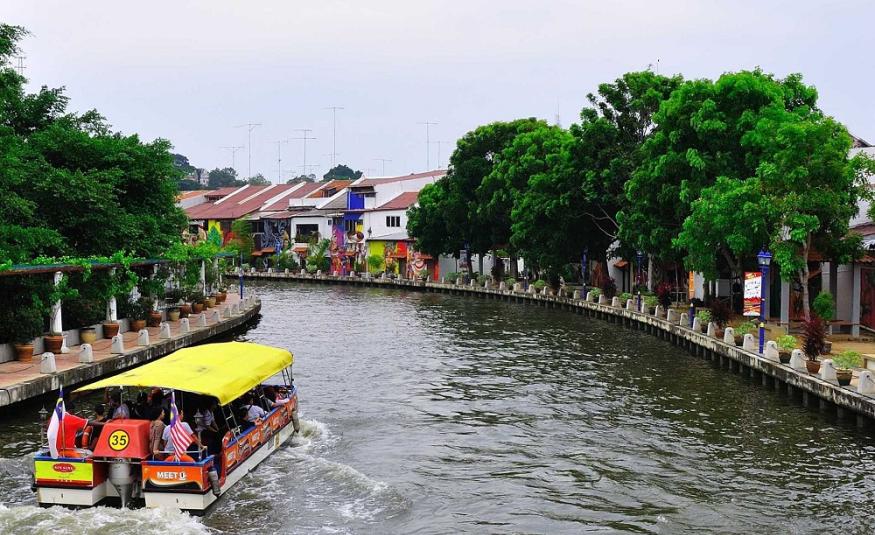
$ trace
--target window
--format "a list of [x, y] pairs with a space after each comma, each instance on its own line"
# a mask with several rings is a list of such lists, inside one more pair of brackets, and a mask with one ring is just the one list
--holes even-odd
[[386, 216], [386, 226], [389, 227], [398, 227], [402, 226], [400, 222], [401, 218], [400, 216]]
[[352, 233], [356, 231], [356, 225], [357, 221], [355, 220], [345, 220], [345, 232], [350, 233]]

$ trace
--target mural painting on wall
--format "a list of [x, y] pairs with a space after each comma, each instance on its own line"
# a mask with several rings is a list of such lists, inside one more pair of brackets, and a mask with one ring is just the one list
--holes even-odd
[[264, 227], [264, 233], [262, 247], [270, 247], [274, 248], [274, 253], [278, 254], [287, 249], [290, 245], [290, 238], [287, 230], [288, 224], [286, 220], [266, 220]]
[[337, 272], [345, 275], [346, 255], [344, 254], [345, 234], [342, 227], [338, 225], [335, 225], [332, 230], [332, 235], [329, 249], [331, 261], [331, 272]]
[[427, 264], [421, 253], [419, 251], [415, 251], [412, 247], [408, 247], [407, 256], [407, 264], [408, 276], [414, 278], [418, 278], [427, 271]]
[[189, 245], [195, 245], [203, 242], [207, 240], [207, 234], [202, 225], [196, 225], [197, 230], [192, 232], [189, 228], [183, 229], [182, 236], [183, 242]]
[[206, 234], [206, 238], [208, 242], [218, 247], [225, 245], [225, 242], [221, 227], [220, 222], [215, 220], [209, 220], [208, 223], [208, 229]]

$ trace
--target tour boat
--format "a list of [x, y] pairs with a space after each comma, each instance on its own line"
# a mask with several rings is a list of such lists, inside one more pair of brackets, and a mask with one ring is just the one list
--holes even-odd
[[[291, 371], [294, 356], [287, 350], [256, 344], [232, 342], [185, 348], [153, 362], [79, 388], [76, 392], [120, 388], [127, 392], [157, 387], [172, 396], [174, 413], [177, 403], [186, 416], [195, 411], [184, 406], [186, 400], [212, 400], [217, 408], [213, 411], [221, 440], [213, 442], [219, 451], [211, 454], [204, 448], [163, 458], [149, 450], [150, 421], [146, 419], [111, 419], [103, 425], [96, 440], [89, 440], [92, 424], [78, 432], [74, 448], [57, 446], [73, 445], [68, 437], [55, 443], [57, 456], [53, 458], [51, 448], [44, 447], [35, 455], [34, 486], [39, 504], [87, 507], [105, 503], [170, 508], [201, 514], [223, 494], [292, 436], [297, 426], [297, 399]], [[243, 398], [259, 394], [264, 401], [263, 389], [270, 378], [277, 388], [287, 387], [290, 394], [247, 429], [243, 429], [235, 411]], [[63, 400], [59, 399], [57, 413], [64, 415]]]

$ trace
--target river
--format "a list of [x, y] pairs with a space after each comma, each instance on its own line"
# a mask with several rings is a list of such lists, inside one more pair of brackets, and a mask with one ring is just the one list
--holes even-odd
[[140, 510], [36, 508], [30, 488], [30, 457], [38, 442], [32, 405], [0, 424], [0, 533], [104, 533], [113, 535], [159, 533], [423, 533], [873, 533], [871, 509], [875, 499], [873, 435], [828, 417], [645, 334], [566, 312], [475, 298], [388, 290], [275, 283], [254, 284], [263, 301], [262, 318], [237, 338], [287, 347], [295, 353], [295, 378], [300, 390], [303, 432], [238, 484], [203, 519], [168, 511]]

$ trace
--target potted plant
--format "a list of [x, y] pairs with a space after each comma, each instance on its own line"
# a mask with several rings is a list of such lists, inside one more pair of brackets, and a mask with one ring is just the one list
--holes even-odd
[[654, 295], [649, 295], [645, 296], [642, 296], [642, 303], [645, 311], [649, 314], [654, 314], [656, 308], [659, 304], [659, 299]]
[[744, 337], [747, 334], [753, 334], [757, 328], [756, 324], [751, 321], [745, 321], [737, 326], [734, 330], [735, 345], [739, 347], [743, 345]]
[[724, 334], [724, 329], [730, 320], [732, 311], [729, 305], [725, 301], [718, 299], [714, 299], [710, 306], [711, 317], [716, 326], [715, 335], [718, 339], [722, 339]]
[[197, 314], [203, 312], [205, 299], [204, 293], [196, 290], [189, 293], [188, 298], [191, 303], [192, 313]]
[[214, 308], [216, 305], [216, 298], [214, 295], [210, 295], [204, 299], [204, 303], [206, 308]]
[[862, 367], [863, 363], [860, 353], [852, 350], [846, 350], [833, 358], [833, 364], [835, 365], [837, 378], [839, 385], [844, 386], [849, 386], [852, 378], [852, 369]]
[[426, 269], [419, 271], [417, 276], [420, 281], [426, 281], [430, 280], [431, 276], [431, 273]]
[[38, 306], [22, 306], [8, 312], [7, 318], [0, 318], [3, 324], [2, 329], [10, 331], [2, 338], [13, 343], [17, 361], [28, 361], [32, 359], [34, 354], [33, 340], [42, 334], [44, 329], [44, 318]]
[[630, 299], [633, 299], [633, 295], [628, 292], [624, 292], [619, 295], [619, 299], [621, 307], [625, 307], [626, 302]]
[[517, 280], [513, 277], [509, 276], [504, 279], [504, 281], [508, 290], [512, 290], [517, 282]]
[[60, 354], [64, 339], [63, 337], [63, 333], [57, 332], [51, 332], [43, 336], [44, 351], [51, 352], [56, 354]]
[[[542, 292], [544, 288], [545, 288], [547, 284], [546, 281], [542, 280], [543, 279], [538, 279], [532, 283], [532, 285], [538, 293]], [[600, 290], [594, 288], [594, 292], [598, 291], [600, 294]]]
[[701, 332], [706, 333], [708, 325], [712, 320], [712, 314], [710, 310], [706, 309], [702, 309], [697, 312], [695, 317], [698, 317], [700, 322]]
[[150, 310], [149, 301], [145, 298], [134, 299], [129, 295], [123, 297], [118, 300], [119, 304], [119, 308], [118, 312], [120, 316], [128, 319], [130, 330], [137, 332], [145, 327], [147, 318]]
[[656, 291], [656, 295], [659, 301], [659, 304], [663, 306], [663, 308], [667, 310], [671, 306], [672, 302], [672, 287], [671, 283], [665, 281], [660, 283], [657, 287]]
[[788, 364], [791, 358], [792, 352], [797, 346], [797, 341], [795, 337], [791, 335], [781, 335], [776, 341], [777, 346], [778, 346], [780, 362], [784, 364]]
[[169, 305], [175, 305], [180, 303], [185, 297], [185, 291], [180, 288], [173, 288], [165, 291], [165, 302]]
[[601, 289], [602, 293], [607, 300], [612, 300], [616, 293], [616, 284], [613, 278], [607, 277], [603, 282]]
[[181, 316], [180, 307], [169, 307], [166, 312], [167, 314], [167, 320], [171, 322], [178, 321]]
[[[823, 321], [827, 335], [832, 334], [830, 323], [834, 319], [835, 311], [833, 297], [830, 293], [821, 291], [816, 297], [812, 303], [811, 308], [812, 313], [818, 317]], [[825, 339], [825, 350], [824, 354], [830, 354], [833, 342]]]
[[808, 372], [814, 374], [819, 372], [820, 368], [820, 363], [817, 359], [819, 355], [825, 354], [826, 349], [825, 346], [825, 326], [823, 320], [815, 315], [812, 315], [811, 319], [803, 323], [803, 331], [804, 335], [803, 350], [807, 356], [806, 365]]
[[147, 311], [148, 317], [147, 322], [149, 327], [158, 327], [163, 319], [161, 312], [155, 309], [154, 305], [154, 301], [150, 299], [145, 297], [141, 297], [140, 300], [143, 301], [143, 306]]
[[226, 301], [227, 297], [227, 289], [225, 286], [221, 286], [218, 290], [216, 294], [216, 303], [223, 303]]

